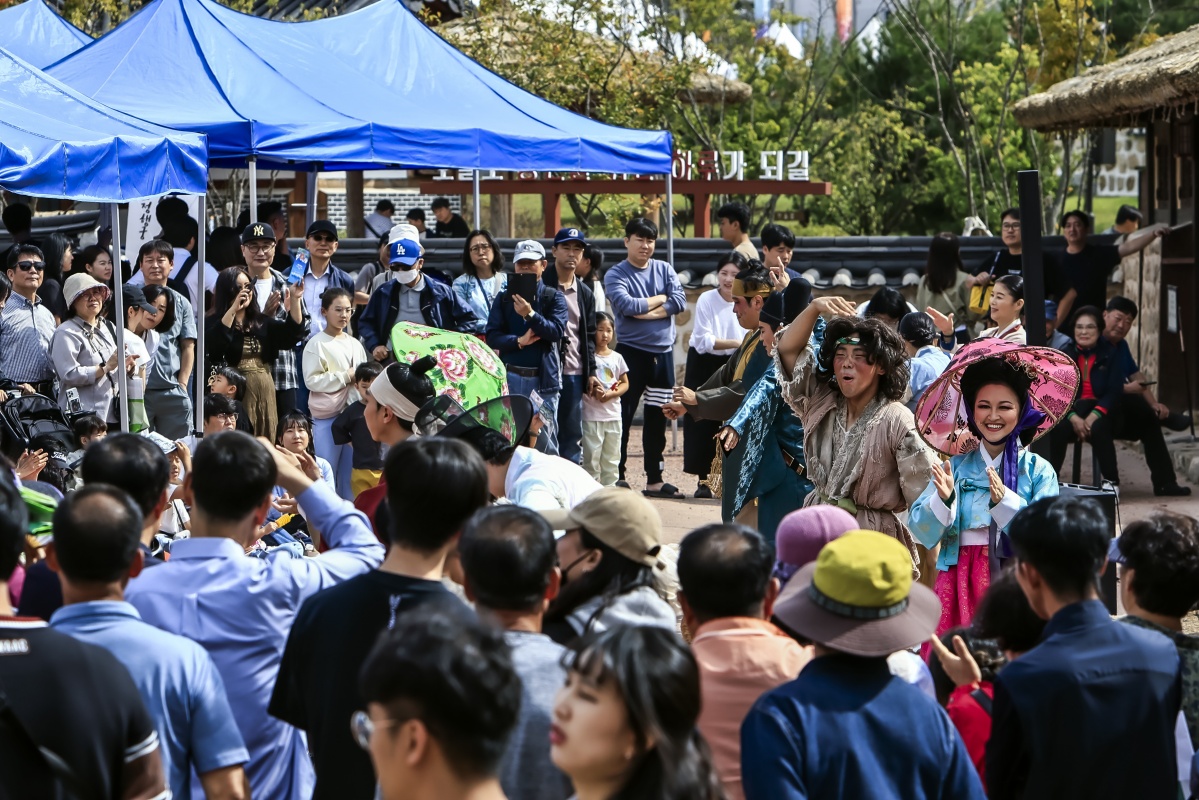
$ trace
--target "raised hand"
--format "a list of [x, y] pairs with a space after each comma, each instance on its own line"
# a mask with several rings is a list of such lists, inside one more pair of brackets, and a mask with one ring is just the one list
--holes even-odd
[[826, 296], [812, 300], [812, 304], [816, 306], [821, 315], [832, 317], [839, 316], [851, 317], [856, 316], [856, 306], [849, 301], [841, 297], [835, 296]]
[[952, 472], [951, 462], [947, 460], [941, 464], [933, 463], [930, 470], [930, 475], [939, 497], [944, 501], [949, 501], [954, 492], [954, 478]]
[[974, 659], [961, 636], [955, 635], [952, 640], [954, 652], [950, 651], [941, 641], [939, 637], [933, 636], [930, 640], [932, 647], [946, 674], [956, 686], [966, 686], [973, 685], [981, 681], [982, 677], [980, 668]]
[[954, 332], [954, 316], [951, 312], [948, 317], [930, 306], [924, 310], [932, 319], [935, 326], [940, 332], [946, 336], [951, 336]]

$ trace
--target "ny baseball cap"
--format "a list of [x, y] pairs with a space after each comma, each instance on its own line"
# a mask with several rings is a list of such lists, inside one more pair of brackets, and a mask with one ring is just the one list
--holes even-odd
[[306, 238], [312, 237], [315, 233], [325, 233], [331, 235], [333, 241], [338, 241], [338, 231], [331, 221], [327, 220], [315, 220], [309, 227], [306, 233]]
[[585, 238], [580, 230], [576, 228], [562, 228], [557, 233], [554, 239], [554, 246], [569, 241], [576, 241], [583, 244], [586, 244]]
[[241, 243], [244, 245], [252, 241], [261, 240], [265, 240], [276, 241], [275, 233], [273, 228], [269, 223], [263, 222], [253, 222], [246, 225], [241, 234]]
[[514, 254], [513, 261], [514, 264], [526, 260], [544, 260], [546, 256], [544, 248], [540, 243], [534, 240], [524, 240], [517, 243]]

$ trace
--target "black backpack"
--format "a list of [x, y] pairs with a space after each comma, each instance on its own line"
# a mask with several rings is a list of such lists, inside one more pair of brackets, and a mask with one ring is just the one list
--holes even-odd
[[[186, 279], [198, 260], [197, 255], [193, 254], [186, 259], [177, 272], [176, 275], [168, 279], [167, 286], [184, 297], [191, 298], [190, 290], [186, 283]], [[207, 287], [210, 291], [212, 287]]]

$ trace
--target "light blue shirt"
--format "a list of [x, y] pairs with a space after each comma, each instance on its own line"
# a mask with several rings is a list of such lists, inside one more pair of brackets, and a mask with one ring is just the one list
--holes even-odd
[[[319, 456], [315, 456], [315, 460], [321, 473], [321, 480], [336, 490], [336, 482], [331, 465], [329, 461]], [[282, 486], [275, 486], [273, 492], [273, 496], [276, 500], [281, 499], [287, 492]], [[272, 522], [278, 519], [282, 516], [280, 512], [273, 508], [268, 512], [267, 519], [268, 522]]]
[[209, 652], [224, 680], [237, 725], [252, 756], [247, 768], [253, 798], [308, 800], [316, 784], [303, 733], [267, 713], [289, 629], [303, 601], [317, 592], [378, 567], [385, 551], [373, 534], [367, 518], [320, 480], [298, 497], [300, 507], [310, 524], [321, 531], [331, 550], [317, 557], [296, 558], [285, 548], [279, 548], [261, 559], [245, 557], [242, 546], [228, 538], [191, 538], [175, 542], [168, 563], [146, 571], [129, 583], [126, 596], [149, 624], [196, 641]]
[[51, 626], [79, 640], [107, 649], [128, 669], [153, 719], [162, 745], [161, 752], [169, 784], [175, 800], [191, 799], [191, 765], [200, 774], [245, 763], [250, 760], [229, 705], [223, 681], [208, 653], [200, 645], [181, 636], [172, 635], [142, 621], [136, 609], [127, 602], [101, 601], [66, 605], [53, 613]]
[[942, 374], [950, 362], [950, 355], [938, 347], [930, 345], [922, 348], [910, 359], [910, 380], [911, 398], [907, 406], [914, 413], [916, 409], [918, 402], [931, 383]]
[[475, 319], [469, 328], [463, 327], [463, 332], [474, 333], [481, 333], [485, 330], [495, 298], [506, 290], [508, 274], [500, 271], [488, 279], [482, 279], [466, 274], [459, 275], [452, 283], [453, 290], [473, 312]]

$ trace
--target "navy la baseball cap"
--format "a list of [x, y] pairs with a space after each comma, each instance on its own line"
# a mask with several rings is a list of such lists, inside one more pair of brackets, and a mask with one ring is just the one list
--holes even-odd
[[563, 228], [559, 230], [554, 239], [554, 246], [569, 241], [576, 241], [582, 244], [586, 244], [585, 238], [580, 230], [576, 228]]

